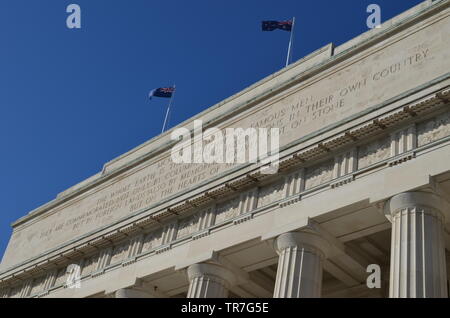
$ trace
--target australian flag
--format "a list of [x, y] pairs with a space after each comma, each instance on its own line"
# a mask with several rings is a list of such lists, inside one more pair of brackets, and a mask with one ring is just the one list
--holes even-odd
[[287, 31], [291, 31], [293, 22], [291, 21], [262, 21], [262, 31], [272, 31], [276, 29], [279, 29]]
[[175, 87], [163, 87], [161, 88], [157, 88], [152, 90], [149, 94], [149, 98], [156, 97], [171, 98], [175, 90]]

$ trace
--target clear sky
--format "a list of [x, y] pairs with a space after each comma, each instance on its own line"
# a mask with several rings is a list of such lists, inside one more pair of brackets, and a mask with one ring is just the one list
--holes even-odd
[[[366, 31], [367, 6], [372, 3], [380, 4], [384, 21], [423, 1], [420, 0], [221, 0], [162, 0], [0, 0], [0, 256], [4, 252], [11, 234], [10, 223], [52, 199], [60, 192], [101, 170], [104, 163], [135, 147], [158, 134], [161, 130], [167, 99], [155, 99], [149, 102], [147, 95], [151, 89], [176, 83], [177, 87], [170, 126], [174, 126], [283, 67], [290, 33], [283, 31], [261, 32], [261, 20], [286, 20], [296, 16], [296, 29], [293, 56], [296, 60], [331, 42], [338, 45]], [[66, 7], [73, 2], [81, 6], [82, 29], [68, 29], [66, 25]]]

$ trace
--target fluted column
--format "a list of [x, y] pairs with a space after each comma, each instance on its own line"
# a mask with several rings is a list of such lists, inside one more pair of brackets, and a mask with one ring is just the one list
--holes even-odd
[[392, 224], [390, 272], [390, 278], [389, 297], [394, 298], [436, 298], [447, 297], [447, 284], [445, 252], [443, 233], [443, 224], [444, 216], [442, 212], [443, 203], [440, 197], [432, 193], [418, 192], [409, 192], [396, 195], [386, 204], [385, 211]]
[[116, 299], [117, 298], [155, 298], [151, 294], [146, 292], [143, 290], [132, 288], [124, 288], [116, 291], [114, 295]]
[[279, 259], [275, 287], [274, 294], [274, 298], [317, 298], [321, 297], [323, 266], [324, 259], [329, 247], [328, 243], [317, 234], [305, 232], [289, 232], [281, 235], [277, 238], [275, 244], [276, 250], [279, 255]]
[[205, 263], [200, 263], [189, 266], [187, 271], [188, 277], [190, 283], [187, 298], [226, 298], [228, 295], [228, 291], [235, 281], [235, 276], [231, 271], [220, 265]]

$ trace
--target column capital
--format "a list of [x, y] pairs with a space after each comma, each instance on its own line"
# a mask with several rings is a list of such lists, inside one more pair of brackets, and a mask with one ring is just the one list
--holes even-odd
[[219, 279], [223, 280], [232, 287], [236, 282], [236, 277], [232, 271], [223, 266], [218, 264], [208, 263], [199, 263], [188, 266], [187, 273], [189, 280], [200, 277], [207, 277], [211, 279]]
[[413, 191], [411, 192], [406, 192], [395, 195], [388, 200], [384, 206], [384, 212], [387, 218], [390, 219], [400, 211], [405, 209], [421, 207], [427, 209], [426, 214], [432, 214], [437, 217], [444, 218], [443, 208], [444, 210], [444, 203], [442, 198], [436, 194], [429, 192], [425, 192]]
[[303, 248], [308, 251], [315, 252], [320, 251], [323, 257], [326, 257], [329, 253], [331, 247], [329, 242], [323, 238], [320, 234], [311, 232], [303, 231], [298, 232], [289, 232], [279, 235], [275, 241], [275, 249], [279, 255], [282, 250], [291, 247], [299, 247]]
[[275, 241], [275, 249], [279, 255], [279, 259], [274, 292], [274, 298], [317, 298], [321, 296], [323, 268], [323, 263], [326, 256], [329, 255], [330, 247], [330, 243], [317, 233], [303, 230], [299, 232], [289, 232], [281, 234]]

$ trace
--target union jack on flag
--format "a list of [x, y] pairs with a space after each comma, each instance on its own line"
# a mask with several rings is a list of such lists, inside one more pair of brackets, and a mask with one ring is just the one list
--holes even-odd
[[157, 97], [170, 98], [174, 92], [175, 91], [175, 87], [164, 87], [160, 88], [157, 88], [152, 90], [149, 94], [149, 95], [150, 100], [153, 96]]

